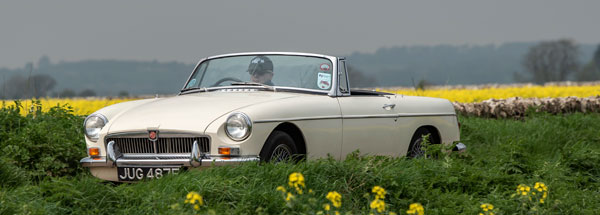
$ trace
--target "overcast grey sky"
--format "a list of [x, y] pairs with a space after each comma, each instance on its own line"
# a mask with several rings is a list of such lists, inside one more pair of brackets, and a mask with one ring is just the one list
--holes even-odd
[[459, 44], [500, 44], [504, 42], [549, 40], [565, 37], [575, 39], [578, 43], [600, 43], [600, 1], [558, 0], [506, 0], [496, 1], [474, 0], [398, 1], [241, 1], [165, 1], [143, 0], [128, 1], [118, 0], [86, 1], [2, 1], [0, 5], [0, 67], [21, 67], [27, 62], [37, 62], [42, 55], [48, 55], [53, 62], [89, 59], [114, 59], [176, 61], [192, 63], [203, 57], [230, 52], [253, 51], [297, 51], [344, 55], [354, 52], [372, 52], [381, 47], [416, 45]]

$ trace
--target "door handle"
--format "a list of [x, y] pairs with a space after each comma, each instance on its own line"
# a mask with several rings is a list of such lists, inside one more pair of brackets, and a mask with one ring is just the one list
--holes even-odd
[[390, 110], [395, 108], [396, 104], [384, 104], [384, 106], [382, 108], [386, 110]]

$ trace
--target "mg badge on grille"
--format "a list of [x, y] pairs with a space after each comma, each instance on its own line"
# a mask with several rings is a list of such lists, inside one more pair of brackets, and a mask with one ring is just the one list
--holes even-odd
[[156, 141], [158, 138], [158, 131], [149, 131], [149, 140], [152, 141]]

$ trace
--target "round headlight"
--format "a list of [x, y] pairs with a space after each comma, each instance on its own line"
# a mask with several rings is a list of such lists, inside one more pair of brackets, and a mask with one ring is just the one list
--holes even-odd
[[241, 113], [233, 113], [228, 117], [225, 125], [225, 129], [227, 136], [236, 141], [240, 141], [245, 139], [249, 136], [251, 132], [252, 124], [249, 117], [245, 114]]
[[84, 122], [85, 134], [89, 139], [95, 142], [99, 139], [100, 132], [103, 127], [105, 126], [108, 121], [105, 116], [104, 116], [100, 114], [92, 114], [87, 117]]

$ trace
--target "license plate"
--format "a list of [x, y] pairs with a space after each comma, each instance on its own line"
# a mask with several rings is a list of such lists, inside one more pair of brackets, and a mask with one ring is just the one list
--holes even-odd
[[165, 175], [172, 174], [177, 174], [179, 171], [179, 167], [118, 167], [118, 177], [119, 181], [136, 181], [144, 179], [159, 179]]

